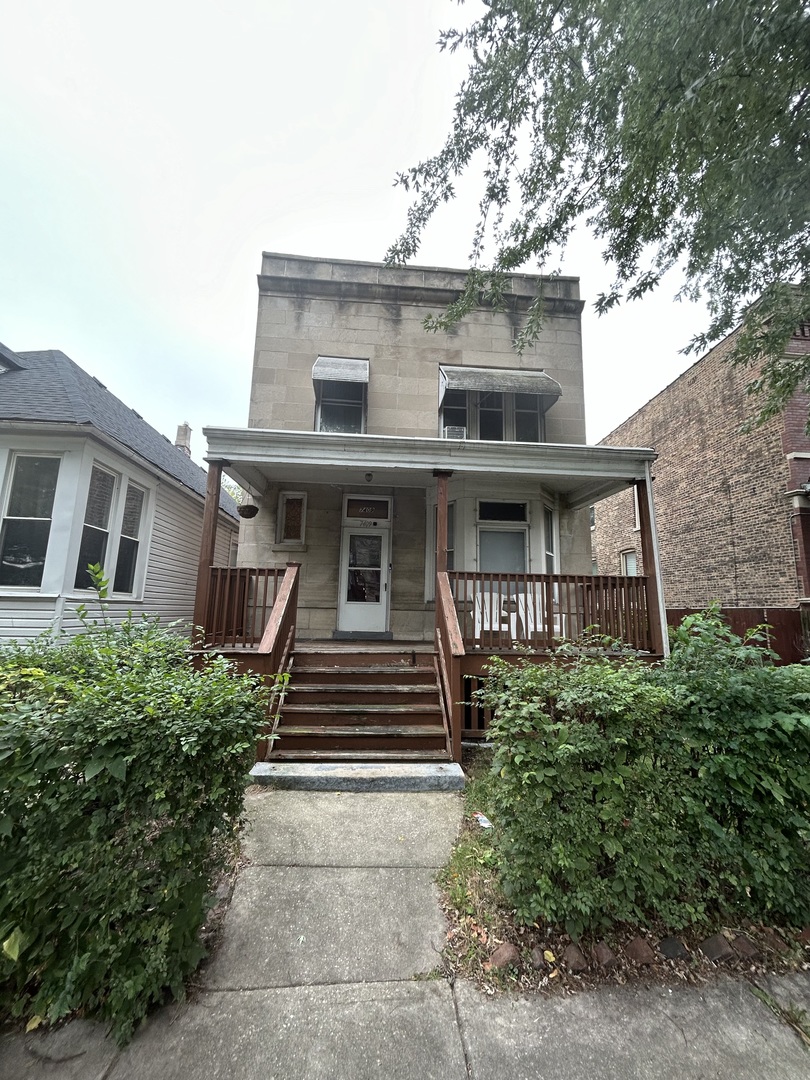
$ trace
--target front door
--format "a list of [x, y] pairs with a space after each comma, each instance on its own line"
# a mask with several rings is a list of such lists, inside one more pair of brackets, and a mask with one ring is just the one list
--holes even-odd
[[383, 633], [388, 630], [389, 600], [391, 499], [386, 497], [345, 496], [339, 577], [338, 630], [342, 632]]

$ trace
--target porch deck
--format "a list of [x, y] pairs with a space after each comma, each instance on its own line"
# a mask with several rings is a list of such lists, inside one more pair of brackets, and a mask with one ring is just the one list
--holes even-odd
[[484, 737], [489, 716], [471, 698], [491, 654], [549, 662], [560, 640], [575, 640], [588, 629], [618, 639], [653, 658], [660, 655], [647, 578], [606, 575], [518, 574], [442, 571], [437, 574], [435, 642], [295, 641], [299, 565], [290, 563], [285, 569], [211, 567], [201, 646], [231, 655], [243, 670], [253, 670], [268, 678], [287, 671], [290, 680], [274, 683], [268, 732], [277, 736], [259, 755], [299, 760], [309, 758], [366, 760], [405, 759], [460, 760], [462, 740]]

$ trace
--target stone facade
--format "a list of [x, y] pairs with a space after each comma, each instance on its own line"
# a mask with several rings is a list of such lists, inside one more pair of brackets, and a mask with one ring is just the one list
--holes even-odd
[[[546, 412], [544, 442], [583, 445], [585, 428], [579, 288], [577, 278], [542, 279], [514, 274], [506, 312], [479, 308], [449, 333], [428, 334], [423, 325], [426, 315], [439, 314], [464, 286], [464, 272], [418, 268], [391, 269], [378, 264], [304, 258], [264, 253], [259, 281], [259, 301], [249, 426], [276, 431], [314, 432], [317, 404], [312, 368], [319, 356], [368, 360], [365, 430], [366, 434], [435, 439], [440, 436], [440, 365], [520, 371], [544, 371], [562, 387], [562, 394]], [[259, 514], [241, 528], [239, 558], [241, 565], [282, 565], [288, 559], [301, 563], [298, 633], [303, 637], [327, 637], [335, 628], [343, 496], [352, 492], [325, 484], [295, 483], [283, 476], [273, 477], [258, 499]], [[390, 628], [395, 638], [430, 639], [433, 633], [431, 556], [435, 495], [430, 489], [395, 485], [363, 488], [370, 495], [393, 495]], [[530, 507], [527, 569], [545, 570], [544, 506], [554, 510], [556, 534], [553, 541], [560, 569], [581, 574], [590, 570], [587, 511], [568, 512], [558, 496], [539, 485], [493, 483], [487, 491], [472, 490], [469, 480], [453, 477], [448, 494], [456, 512], [456, 568], [475, 569], [475, 498], [523, 499]], [[307, 495], [306, 534], [302, 544], [278, 544], [279, 494], [292, 489]], [[513, 348], [514, 337], [539, 287], [547, 300], [547, 316], [538, 343], [520, 357]]]
[[[798, 488], [810, 479], [810, 439], [804, 432], [810, 397], [799, 394], [783, 415], [745, 434], [740, 428], [755, 412], [756, 401], [745, 393], [753, 372], [731, 365], [727, 359], [736, 339], [733, 333], [604, 439], [601, 445], [653, 447], [657, 452], [654, 489], [665, 600], [668, 608], [699, 608], [717, 599], [723, 607], [791, 607], [810, 594], [805, 557], [796, 558], [810, 504]], [[632, 490], [596, 504], [593, 537], [594, 557], [599, 573], [622, 573], [622, 553], [634, 552], [640, 573], [644, 572]], [[789, 350], [798, 353], [810, 350], [810, 338], [797, 333]]]

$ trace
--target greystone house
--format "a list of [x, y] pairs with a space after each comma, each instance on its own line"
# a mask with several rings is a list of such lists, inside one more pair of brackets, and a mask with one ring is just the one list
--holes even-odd
[[[260, 273], [257, 329], [248, 427], [205, 429], [212, 482], [221, 469], [248, 491], [235, 570], [216, 566], [212, 554], [217, 529], [208, 528], [201, 553], [197, 622], [205, 624], [208, 645], [229, 649], [268, 674], [288, 667], [291, 674], [275, 755], [388, 753], [393, 691], [382, 686], [382, 668], [422, 666], [437, 698], [422, 727], [445, 728], [436, 741], [410, 739], [410, 752], [458, 754], [462, 729], [480, 735], [482, 722], [457, 704], [466, 691], [462, 676], [478, 674], [488, 654], [515, 655], [516, 644], [543, 658], [559, 638], [574, 638], [592, 624], [657, 656], [665, 649], [655, 555], [655, 532], [649, 480], [652, 450], [586, 446], [579, 284], [577, 278], [510, 275], [504, 311], [482, 305], [448, 333], [426, 333], [423, 323], [457, 297], [464, 284], [464, 272], [264, 253]], [[592, 577], [589, 506], [632, 485], [639, 491], [650, 572], [646, 577]], [[354, 670], [355, 692], [363, 655], [375, 668], [380, 700], [322, 689], [331, 681], [306, 674], [324, 658]], [[516, 334], [538, 289], [544, 297], [545, 316], [540, 337], [522, 356], [513, 348]], [[351, 723], [338, 733], [311, 705], [319, 685], [321, 703], [343, 703]]]

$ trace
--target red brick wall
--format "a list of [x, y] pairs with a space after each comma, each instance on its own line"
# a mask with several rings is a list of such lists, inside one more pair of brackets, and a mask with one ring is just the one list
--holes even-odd
[[[795, 486], [785, 455], [792, 452], [810, 453], [810, 439], [804, 433], [810, 399], [804, 395], [792, 402], [784, 417], [772, 420], [749, 434], [740, 433], [740, 425], [755, 412], [754, 400], [744, 392], [752, 371], [736, 368], [724, 361], [735, 341], [732, 334], [602, 441], [602, 445], [652, 447], [658, 451], [653, 488], [659, 536], [666, 607], [699, 608], [716, 599], [725, 607], [793, 606], [805, 589], [797, 574], [791, 503], [784, 493]], [[594, 551], [600, 573], [620, 573], [620, 551], [635, 547], [641, 567], [640, 535], [633, 530], [633, 496], [630, 490], [597, 504], [595, 512]], [[810, 475], [810, 457], [793, 461], [794, 477], [805, 483]], [[810, 349], [810, 341], [796, 340], [797, 352]]]

